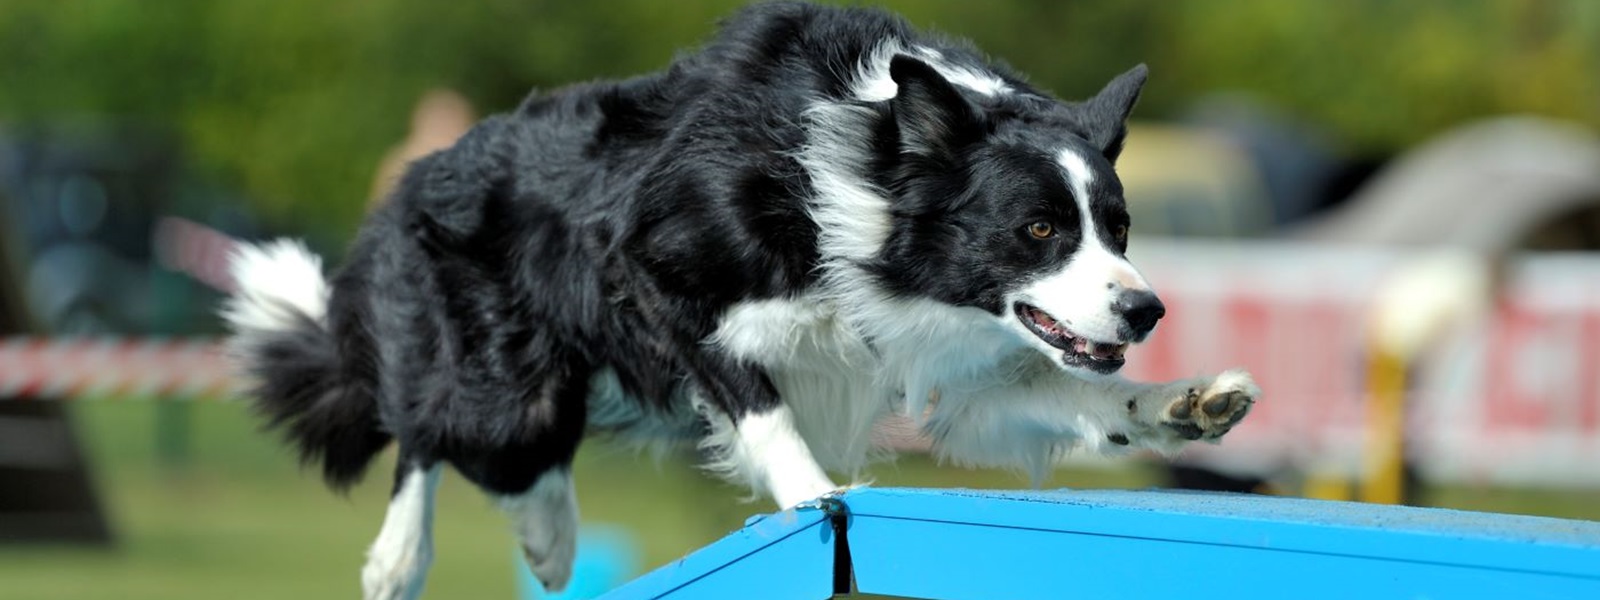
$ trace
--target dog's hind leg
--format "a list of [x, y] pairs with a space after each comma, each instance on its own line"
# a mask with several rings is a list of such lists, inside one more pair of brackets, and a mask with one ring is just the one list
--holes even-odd
[[432, 525], [435, 493], [441, 473], [438, 464], [420, 464], [403, 459], [397, 468], [395, 488], [380, 533], [368, 551], [367, 561], [362, 571], [363, 597], [367, 600], [411, 600], [420, 597], [432, 558]]
[[578, 507], [569, 465], [545, 471], [527, 490], [519, 494], [499, 497], [499, 503], [509, 516], [531, 570], [549, 592], [565, 589], [571, 575], [575, 556], [578, 526]]
[[475, 440], [463, 440], [450, 450], [449, 459], [461, 474], [492, 496], [510, 519], [531, 570], [550, 593], [564, 589], [570, 580], [576, 549], [578, 525], [578, 506], [571, 474], [571, 464], [583, 435], [586, 416], [586, 399], [590, 370], [572, 365], [548, 371], [539, 382], [528, 384], [534, 394], [518, 399], [521, 419], [512, 441], [486, 446]]

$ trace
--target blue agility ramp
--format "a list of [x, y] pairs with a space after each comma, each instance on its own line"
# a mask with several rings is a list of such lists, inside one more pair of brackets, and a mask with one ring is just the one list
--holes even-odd
[[1069, 491], [1009, 492], [865, 488], [801, 508], [756, 518], [730, 536], [613, 591], [607, 599], [702, 598], [822, 599], [850, 591], [917, 598], [951, 599], [1162, 598], [1532, 598], [1575, 599], [1600, 598], [1600, 523], [1434, 509], [1242, 495], [1164, 491]]

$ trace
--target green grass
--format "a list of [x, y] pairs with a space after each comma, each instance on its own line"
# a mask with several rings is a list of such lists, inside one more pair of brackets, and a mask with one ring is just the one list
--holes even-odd
[[[299, 470], [291, 454], [271, 436], [260, 432], [241, 403], [204, 403], [192, 405], [190, 460], [181, 469], [162, 465], [157, 457], [153, 403], [85, 402], [75, 409], [78, 434], [88, 447], [99, 492], [113, 522], [118, 544], [105, 550], [41, 546], [0, 547], [0, 599], [74, 598], [115, 598], [119, 600], [213, 598], [357, 597], [363, 552], [379, 528], [387, 501], [393, 453], [375, 464], [367, 479], [345, 498], [325, 490], [315, 473]], [[575, 470], [584, 522], [625, 526], [638, 538], [644, 568], [660, 565], [738, 528], [749, 514], [772, 509], [766, 502], [741, 502], [747, 492], [712, 480], [684, 459], [658, 459], [599, 443], [589, 443], [581, 453]], [[440, 488], [436, 528], [436, 560], [429, 583], [430, 598], [511, 598], [513, 593], [513, 544], [506, 520], [482, 494], [448, 471]], [[919, 459], [879, 467], [874, 474], [882, 484], [1011, 487], [1027, 485], [1025, 481], [1009, 473], [940, 470]], [[1143, 485], [1145, 480], [1132, 472], [1098, 472], [1073, 484], [1087, 486]]]
[[[40, 546], [0, 547], [0, 599], [63, 599], [114, 598], [118, 600], [216, 598], [357, 597], [363, 551], [378, 529], [386, 503], [392, 457], [387, 455], [346, 498], [327, 492], [314, 473], [299, 471], [287, 450], [257, 428], [241, 403], [194, 404], [190, 459], [183, 467], [164, 466], [156, 459], [154, 404], [96, 402], [77, 405], [77, 431], [89, 448], [98, 488], [115, 528], [118, 543], [110, 549]], [[713, 481], [683, 459], [656, 460], [600, 443], [588, 444], [575, 471], [584, 521], [624, 526], [637, 536], [645, 569], [663, 564], [740, 526], [748, 514], [771, 510], [765, 502], [741, 503], [744, 491]], [[513, 545], [505, 519], [484, 497], [458, 477], [448, 473], [441, 487], [436, 525], [436, 560], [429, 583], [430, 598], [511, 598], [513, 594]], [[1600, 519], [1600, 493], [1462, 488], [1435, 488], [1427, 497], [1436, 503], [1461, 508]], [[873, 469], [877, 485], [1016, 488], [1028, 482], [1010, 473], [939, 468], [917, 457]], [[1142, 487], [1155, 483], [1155, 471], [1145, 465], [1118, 470], [1063, 470], [1046, 485], [1080, 487]]]

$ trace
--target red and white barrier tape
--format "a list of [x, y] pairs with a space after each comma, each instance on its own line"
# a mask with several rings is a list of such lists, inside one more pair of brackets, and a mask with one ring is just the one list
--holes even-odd
[[[1144, 240], [1136, 260], [1159, 288], [1170, 311], [1152, 342], [1131, 352], [1127, 378], [1159, 382], [1239, 366], [1249, 368], [1268, 395], [1223, 447], [1192, 450], [1190, 457], [1217, 464], [1270, 470], [1282, 465], [1359, 465], [1359, 440], [1365, 426], [1364, 343], [1374, 295], [1395, 270], [1416, 257], [1403, 251], [1359, 250], [1279, 243], [1217, 244]], [[1600, 375], [1592, 368], [1600, 359], [1600, 259], [1574, 256], [1541, 256], [1515, 262], [1500, 311], [1466, 327], [1419, 361], [1411, 403], [1411, 453], [1428, 475], [1447, 479], [1600, 486], [1593, 457], [1600, 456]], [[83, 339], [0, 338], [0, 397], [226, 397], [239, 385], [215, 340]], [[224, 291], [231, 288], [226, 262], [236, 241], [203, 225], [171, 218], [155, 231], [161, 263]]]
[[190, 339], [46, 338], [14, 337], [0, 339], [0, 397], [13, 399], [99, 397], [114, 398], [137, 397], [226, 397], [235, 390], [235, 379], [220, 346], [214, 340]]
[[[13, 337], [0, 339], [0, 399], [101, 397], [106, 398], [147, 397], [223, 397], [232, 394], [236, 383], [217, 340], [200, 339], [47, 338]], [[234, 284], [226, 266], [238, 241], [215, 229], [187, 219], [164, 216], [151, 233], [158, 263], [167, 268], [182, 272], [219, 291], [230, 292]]]

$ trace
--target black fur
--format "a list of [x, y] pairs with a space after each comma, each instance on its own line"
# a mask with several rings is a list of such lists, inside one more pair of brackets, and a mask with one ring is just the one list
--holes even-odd
[[[1078, 208], [1047, 150], [1072, 143], [1086, 148], [1105, 171], [1121, 149], [1124, 119], [1145, 76], [1141, 66], [1084, 104], [1063, 104], [961, 46], [922, 36], [885, 12], [782, 3], [753, 6], [729, 20], [714, 42], [661, 72], [624, 81], [586, 84], [528, 98], [515, 112], [487, 119], [453, 146], [412, 164], [393, 196], [366, 224], [334, 283], [326, 330], [309, 321], [265, 343], [255, 361], [260, 406], [298, 442], [308, 460], [321, 458], [330, 484], [348, 485], [391, 435], [402, 443], [402, 469], [444, 460], [493, 493], [520, 493], [542, 472], [568, 464], [585, 429], [589, 380], [600, 369], [613, 369], [627, 393], [662, 412], [684, 411], [681, 389], [693, 388], [733, 419], [780, 402], [766, 374], [703, 343], [725, 310], [739, 301], [796, 296], [819, 284], [819, 230], [808, 209], [816, 194], [811, 175], [794, 157], [807, 142], [807, 109], [819, 102], [860, 103], [876, 116], [860, 134], [875, 153], [860, 175], [892, 194], [892, 237], [866, 268], [885, 290], [1001, 313], [1004, 289], [1067, 262], [1084, 235], [1112, 241], [1112, 228], [1128, 223], [1118, 183], [1106, 177], [1090, 193], [1101, 231], [1078, 232]], [[902, 93], [890, 101], [853, 101], [851, 87], [859, 63], [885, 40], [939, 49], [946, 63], [997, 73], [1012, 92], [988, 97], [954, 86], [916, 56], [901, 55], [889, 69]], [[1055, 222], [1060, 235], [1046, 242], [1027, 237], [1030, 222]]]
[[391, 437], [378, 422], [375, 397], [361, 383], [363, 379], [344, 371], [336, 339], [316, 324], [302, 317], [298, 327], [268, 334], [256, 340], [247, 348], [257, 383], [251, 393], [257, 410], [267, 418], [269, 427], [280, 428], [299, 450], [302, 462], [309, 464], [320, 463], [325, 481], [334, 489], [343, 490], [359, 479], [368, 462], [391, 441]]

